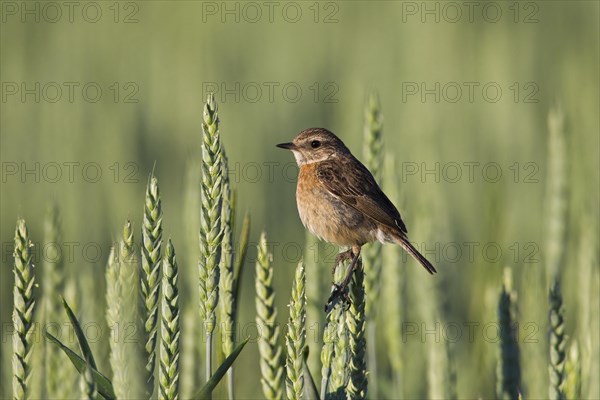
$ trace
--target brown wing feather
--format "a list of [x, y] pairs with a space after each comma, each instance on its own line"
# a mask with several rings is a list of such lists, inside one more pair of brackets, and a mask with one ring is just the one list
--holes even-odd
[[365, 166], [353, 157], [351, 158], [337, 158], [320, 162], [316, 168], [316, 175], [319, 181], [334, 195], [350, 206], [377, 222], [395, 229], [399, 229], [404, 233], [408, 233], [397, 209], [380, 188], [372, 175]]

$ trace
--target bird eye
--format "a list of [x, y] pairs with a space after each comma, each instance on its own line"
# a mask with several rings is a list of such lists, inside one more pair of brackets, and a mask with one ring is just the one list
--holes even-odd
[[317, 140], [315, 140], [311, 142], [311, 147], [314, 148], [318, 148], [321, 144], [321, 142]]

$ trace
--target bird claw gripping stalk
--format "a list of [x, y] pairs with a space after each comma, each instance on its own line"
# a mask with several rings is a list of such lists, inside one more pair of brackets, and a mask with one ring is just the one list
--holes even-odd
[[331, 311], [335, 305], [335, 304], [340, 298], [342, 302], [346, 307], [346, 311], [349, 309], [352, 303], [351, 299], [349, 295], [349, 291], [348, 286], [354, 274], [358, 269], [362, 270], [362, 259], [358, 256], [353, 256], [351, 265], [343, 281], [339, 284], [334, 282], [332, 285], [332, 291], [330, 296], [327, 301], [325, 306], [325, 310], [327, 313]]
[[333, 289], [329, 298], [328, 299], [324, 308], [326, 313], [329, 313], [334, 307], [336, 302], [341, 299], [346, 308], [346, 312], [350, 308], [351, 300], [349, 294], [348, 286], [346, 285], [333, 283], [332, 287]]

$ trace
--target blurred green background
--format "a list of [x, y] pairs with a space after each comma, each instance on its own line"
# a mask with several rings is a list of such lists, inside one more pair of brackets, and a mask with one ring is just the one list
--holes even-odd
[[[102, 2], [78, 3], [71, 10], [62, 3], [2, 2], [1, 32], [1, 245], [2, 397], [10, 397], [10, 327], [12, 296], [12, 239], [16, 217], [26, 218], [34, 243], [41, 243], [47, 206], [54, 201], [61, 209], [64, 243], [76, 242], [66, 266], [74, 283], [74, 304], [85, 321], [103, 320], [104, 285], [104, 270], [111, 242], [119, 237], [124, 221], [132, 219], [139, 244], [145, 184], [154, 165], [163, 199], [165, 238], [172, 237], [191, 297], [195, 287], [196, 261], [192, 255], [196, 237], [190, 238], [185, 203], [186, 173], [200, 159], [201, 111], [208, 92], [215, 89], [231, 178], [238, 197], [238, 219], [246, 209], [252, 214], [252, 244], [264, 228], [271, 239], [281, 323], [285, 323], [293, 271], [306, 237], [295, 208], [295, 169], [291, 155], [274, 147], [306, 127], [323, 126], [337, 133], [357, 156], [362, 159], [364, 108], [368, 94], [377, 90], [383, 109], [385, 151], [396, 159], [395, 177], [400, 198], [396, 200], [413, 239], [439, 267], [436, 279], [425, 275], [412, 261], [384, 268], [399, 268], [406, 283], [403, 320], [421, 325], [420, 300], [433, 290], [440, 291], [442, 321], [460, 324], [463, 336], [455, 343], [458, 397], [493, 397], [497, 342], [487, 339], [480, 329], [470, 341], [464, 322], [485, 324], [496, 320], [495, 307], [502, 267], [513, 265], [520, 306], [519, 322], [535, 324], [534, 342], [522, 343], [524, 390], [528, 399], [547, 396], [546, 361], [529, 355], [546, 355], [546, 290], [544, 258], [547, 227], [546, 192], [549, 109], [559, 103], [566, 117], [566, 261], [562, 267], [568, 335], [579, 334], [580, 307], [578, 257], [583, 230], [588, 229], [597, 255], [599, 184], [599, 5], [597, 1], [475, 2], [471, 9], [466, 3], [377, 1], [262, 3], [179, 1]], [[426, 396], [425, 353], [432, 336], [413, 335], [406, 344], [403, 392], [408, 399]], [[236, 364], [239, 397], [261, 397], [257, 348], [250, 345]], [[254, 321], [253, 247], [242, 284], [241, 327]], [[592, 291], [593, 325], [588, 327], [598, 337], [598, 291]], [[381, 387], [389, 370], [384, 344], [379, 347]], [[481, 250], [489, 243], [502, 250], [501, 256], [488, 256]], [[324, 277], [329, 278], [330, 263], [320, 266]], [[593, 266], [594, 285], [597, 289], [598, 263]], [[308, 299], [320, 304], [328, 297], [324, 292], [320, 299]], [[470, 242], [475, 242], [472, 258], [467, 251]], [[463, 255], [455, 257], [451, 247], [458, 247]], [[597, 382], [590, 395], [599, 395]]]

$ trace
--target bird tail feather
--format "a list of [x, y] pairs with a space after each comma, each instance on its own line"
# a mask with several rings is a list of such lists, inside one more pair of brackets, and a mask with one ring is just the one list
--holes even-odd
[[406, 237], [399, 237], [395, 235], [394, 238], [396, 243], [399, 245], [409, 254], [417, 261], [431, 274], [438, 272], [436, 270], [430, 262], [411, 244]]

